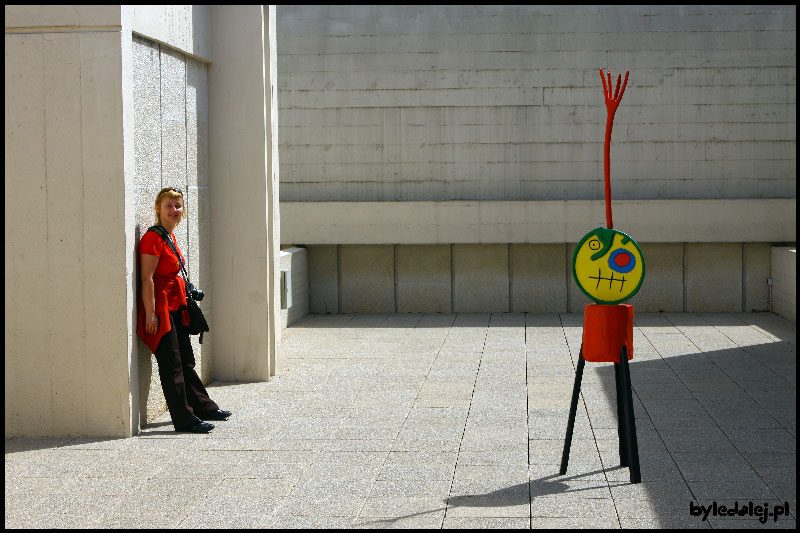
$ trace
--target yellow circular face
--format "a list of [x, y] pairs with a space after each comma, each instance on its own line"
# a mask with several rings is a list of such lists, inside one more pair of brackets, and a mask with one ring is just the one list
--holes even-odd
[[645, 265], [643, 255], [636, 242], [626, 234], [615, 230], [601, 227], [591, 231], [582, 239], [576, 248], [573, 258], [573, 276], [579, 288], [595, 302], [603, 304], [618, 304], [630, 298], [640, 289], [645, 273]]

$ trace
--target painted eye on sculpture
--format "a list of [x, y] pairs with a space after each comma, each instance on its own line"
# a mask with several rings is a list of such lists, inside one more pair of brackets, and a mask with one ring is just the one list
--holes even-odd
[[608, 262], [609, 267], [614, 271], [621, 273], [628, 273], [632, 271], [636, 264], [636, 260], [633, 254], [624, 249], [617, 249], [612, 252], [609, 257]]
[[600, 249], [601, 248], [601, 244], [599, 240], [595, 238], [591, 240], [590, 240], [588, 244], [590, 249], [594, 251], [596, 251]]

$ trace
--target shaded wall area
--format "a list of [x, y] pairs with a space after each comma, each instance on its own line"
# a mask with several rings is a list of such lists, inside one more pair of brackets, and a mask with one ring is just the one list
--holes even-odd
[[[307, 247], [310, 313], [336, 313], [579, 312], [591, 301], [577, 288], [572, 277], [572, 257], [576, 244], [512, 244], [401, 245], [316, 245]], [[640, 291], [628, 301], [640, 312], [740, 312], [769, 311], [770, 245], [765, 243], [640, 243], [648, 270]]]
[[[203, 310], [208, 316], [213, 304], [210, 271], [210, 215], [208, 193], [208, 65], [171, 48], [140, 36], [133, 36], [135, 183], [137, 244], [142, 235], [155, 223], [155, 198], [162, 187], [173, 186], [184, 191], [186, 218], [174, 231], [178, 245], [187, 260], [187, 270], [192, 283], [207, 294], [202, 303]], [[141, 423], [145, 423], [166, 410], [155, 357], [137, 336]], [[204, 344], [199, 344], [197, 335], [191, 337], [198, 373], [205, 383], [211, 381], [211, 331], [204, 336]]]

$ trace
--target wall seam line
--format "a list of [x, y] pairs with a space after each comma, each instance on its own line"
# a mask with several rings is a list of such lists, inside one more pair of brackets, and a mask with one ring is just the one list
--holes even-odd
[[340, 314], [342, 313], [341, 298], [341, 244], [337, 245], [337, 313]]
[[687, 312], [688, 307], [688, 303], [687, 299], [688, 297], [687, 278], [687, 266], [688, 260], [687, 256], [688, 248], [688, 243], [684, 242], [683, 245], [682, 277], [683, 300], [682, 305], [683, 313]]
[[741, 312], [746, 312], [747, 307], [746, 302], [746, 268], [745, 245], [744, 241], [741, 243], [742, 279], [742, 289], [741, 306], [742, 304]]
[[454, 248], [455, 244], [451, 242], [450, 247], [450, 267], [451, 289], [451, 313], [455, 313], [455, 283], [454, 260]]
[[509, 293], [509, 304], [508, 308], [510, 313], [514, 312], [513, 301], [513, 280], [512, 247], [512, 243], [508, 243], [507, 253], [508, 261]]
[[398, 299], [398, 245], [394, 244], [394, 299], [394, 312], [398, 313], [399, 306]]

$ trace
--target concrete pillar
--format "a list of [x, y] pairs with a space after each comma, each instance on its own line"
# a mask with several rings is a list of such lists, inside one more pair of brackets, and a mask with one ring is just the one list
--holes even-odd
[[5, 123], [5, 250], [6, 254], [5, 345], [5, 436], [129, 436], [133, 428], [132, 397], [136, 396], [136, 380], [128, 381], [136, 354], [131, 333], [135, 308], [133, 213], [128, 193], [133, 172], [131, 132], [125, 123], [130, 116], [130, 100], [123, 86], [131, 80], [129, 68], [130, 38], [123, 26], [120, 6], [6, 6]]
[[215, 293], [210, 323], [214, 329], [213, 372], [215, 379], [226, 381], [261, 381], [274, 374], [276, 317], [276, 292], [279, 287], [279, 271], [274, 268], [279, 247], [276, 243], [279, 228], [274, 221], [277, 216], [277, 165], [274, 159], [277, 125], [275, 69], [269, 62], [274, 56], [274, 6], [214, 6], [211, 11], [213, 60], [208, 73], [209, 96], [209, 202], [212, 220], [212, 283]]

